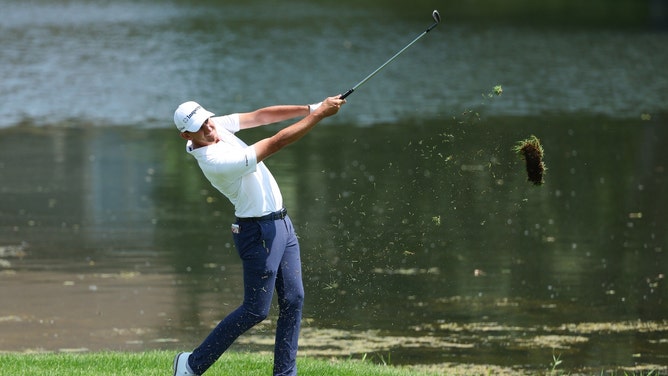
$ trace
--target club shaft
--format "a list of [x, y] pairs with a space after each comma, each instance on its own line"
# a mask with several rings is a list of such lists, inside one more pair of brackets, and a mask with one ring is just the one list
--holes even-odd
[[367, 76], [344, 94], [340, 96], [340, 99], [344, 99], [355, 91], [359, 87], [365, 83], [396, 58], [402, 53], [416, 42], [435, 27], [439, 24], [437, 21], [418, 36], [389, 59], [374, 71]]

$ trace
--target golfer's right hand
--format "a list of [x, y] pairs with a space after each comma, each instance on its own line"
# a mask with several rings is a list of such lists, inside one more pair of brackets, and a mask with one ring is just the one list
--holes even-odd
[[342, 105], [346, 103], [346, 99], [340, 99], [340, 95], [329, 97], [322, 101], [322, 103], [313, 113], [314, 115], [322, 117], [326, 117], [334, 115], [338, 112]]

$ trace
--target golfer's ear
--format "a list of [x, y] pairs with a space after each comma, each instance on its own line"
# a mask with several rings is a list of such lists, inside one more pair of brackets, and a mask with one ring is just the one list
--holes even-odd
[[191, 140], [192, 138], [192, 137], [189, 132], [181, 132], [180, 135], [180, 137], [186, 140]]

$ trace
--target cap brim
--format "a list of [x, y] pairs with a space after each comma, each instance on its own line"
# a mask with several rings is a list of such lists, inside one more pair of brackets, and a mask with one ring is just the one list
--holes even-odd
[[195, 132], [199, 131], [201, 127], [206, 120], [214, 115], [214, 114], [202, 108], [201, 110], [197, 112], [194, 116], [189, 119], [187, 126], [184, 130], [190, 132]]

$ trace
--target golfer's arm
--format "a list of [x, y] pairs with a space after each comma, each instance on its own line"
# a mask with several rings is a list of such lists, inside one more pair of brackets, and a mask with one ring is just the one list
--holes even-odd
[[322, 113], [313, 113], [293, 124], [281, 130], [273, 136], [259, 141], [251, 146], [255, 148], [256, 157], [258, 162], [262, 161], [271, 155], [277, 152], [286, 146], [300, 139], [305, 135], [321, 120], [325, 117]]
[[274, 123], [302, 116], [305, 116], [309, 114], [309, 105], [278, 105], [262, 108], [251, 112], [239, 114], [240, 125], [240, 129], [246, 129]]

